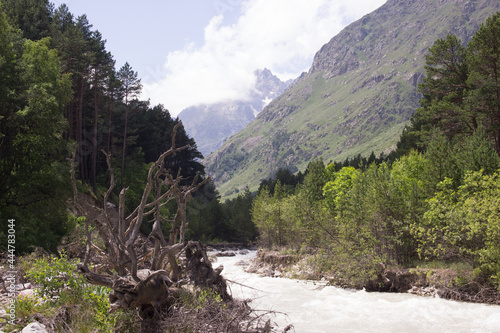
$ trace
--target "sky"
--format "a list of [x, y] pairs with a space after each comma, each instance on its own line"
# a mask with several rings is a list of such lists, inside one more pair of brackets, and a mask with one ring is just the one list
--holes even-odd
[[230, 99], [243, 100], [249, 96], [254, 83], [253, 72], [257, 69], [268, 68], [283, 81], [295, 78], [311, 67], [314, 55], [321, 47], [350, 23], [380, 7], [387, 0], [140, 0], [52, 0], [55, 6], [65, 3], [76, 17], [85, 14], [95, 30], [99, 30], [106, 41], [106, 49], [115, 57], [117, 70], [128, 61], [143, 83], [142, 99], [149, 99], [153, 105], [162, 104], [176, 117], [184, 108], [201, 103], [212, 103]]

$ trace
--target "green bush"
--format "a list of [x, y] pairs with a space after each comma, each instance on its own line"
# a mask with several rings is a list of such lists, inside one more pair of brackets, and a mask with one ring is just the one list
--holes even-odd
[[[29, 281], [38, 286], [37, 291], [34, 295], [16, 298], [16, 312], [21, 326], [30, 322], [34, 315], [44, 317], [53, 322], [57, 332], [133, 332], [137, 331], [137, 324], [132, 312], [120, 311], [110, 313], [109, 288], [87, 284], [86, 280], [76, 271], [78, 260], [68, 259], [65, 253], [58, 257], [52, 256], [36, 257], [35, 253], [22, 259], [20, 263], [26, 272], [26, 277]], [[63, 317], [56, 315], [64, 310], [67, 315]]]
[[31, 281], [40, 286], [39, 293], [41, 297], [50, 297], [60, 295], [63, 289], [67, 288], [72, 291], [81, 294], [85, 286], [85, 280], [83, 276], [79, 274], [76, 270], [77, 261], [68, 259], [65, 255], [58, 257], [52, 257], [37, 259], [26, 275]]
[[438, 258], [454, 256], [464, 258], [473, 264], [476, 273], [484, 274], [500, 289], [500, 202], [500, 172], [489, 175], [485, 175], [482, 170], [478, 172], [469, 172], [465, 175], [463, 184], [456, 190], [452, 187], [452, 179], [446, 179], [440, 185], [441, 189], [434, 197], [429, 200], [429, 209], [424, 215], [423, 223], [416, 231], [416, 236], [419, 240], [419, 253], [425, 257]]

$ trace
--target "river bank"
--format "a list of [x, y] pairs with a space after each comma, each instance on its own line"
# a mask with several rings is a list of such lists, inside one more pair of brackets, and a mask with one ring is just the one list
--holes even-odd
[[269, 277], [282, 277], [303, 280], [323, 281], [329, 285], [344, 288], [360, 290], [365, 290], [369, 292], [386, 292], [407, 293], [424, 296], [438, 297], [444, 299], [467, 302], [500, 305], [500, 292], [484, 279], [473, 277], [472, 272], [459, 272], [451, 268], [418, 268], [386, 267], [381, 264], [379, 273], [375, 278], [367, 280], [362, 283], [351, 283], [344, 278], [331, 273], [319, 271], [309, 264], [310, 255], [284, 254], [277, 251], [259, 250], [254, 258], [246, 269], [247, 272]]
[[287, 278], [279, 278], [246, 272], [247, 268], [251, 267], [258, 251], [250, 251], [246, 254], [241, 254], [237, 250], [234, 256], [218, 257], [216, 265], [224, 265], [222, 274], [227, 280], [233, 296], [238, 299], [245, 299], [252, 308], [271, 319], [278, 332], [285, 327], [294, 327], [287, 332], [306, 333], [323, 333], [327, 332], [346, 333], [426, 333], [430, 332], [463, 333], [485, 333], [500, 332], [500, 306], [476, 303], [458, 302], [435, 297], [422, 297], [406, 293], [396, 293], [368, 292], [364, 290], [345, 289], [332, 286], [326, 280], [299, 280]]

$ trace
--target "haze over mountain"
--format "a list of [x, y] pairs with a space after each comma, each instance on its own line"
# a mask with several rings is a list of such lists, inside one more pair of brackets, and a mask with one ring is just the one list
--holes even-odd
[[199, 151], [205, 156], [217, 150], [222, 144], [225, 139], [241, 130], [257, 116], [259, 112], [275, 98], [282, 94], [291, 82], [283, 82], [268, 69], [255, 70], [255, 85], [248, 99], [244, 100], [233, 100], [210, 104], [202, 104], [189, 107], [183, 110], [178, 116], [183, 122], [185, 129], [196, 141]]
[[286, 167], [293, 171], [303, 169], [313, 157], [339, 161], [360, 154], [364, 155], [386, 153], [393, 149], [405, 125], [419, 105], [420, 96], [416, 88], [424, 75], [425, 56], [429, 47], [438, 39], [450, 34], [457, 35], [465, 44], [486, 19], [500, 9], [500, 2], [496, 0], [390, 0], [381, 7], [345, 28], [318, 51], [309, 71], [301, 75], [283, 94], [268, 105], [245, 129], [228, 139], [219, 150], [206, 158], [204, 164], [216, 183], [222, 196], [229, 196], [246, 186], [255, 191], [260, 181], [270, 176], [280, 167]]

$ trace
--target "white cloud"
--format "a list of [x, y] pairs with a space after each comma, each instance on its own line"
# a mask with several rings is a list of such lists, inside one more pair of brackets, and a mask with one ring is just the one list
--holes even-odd
[[168, 54], [164, 68], [156, 73], [164, 73], [155, 82], [145, 83], [143, 91], [145, 98], [150, 98], [153, 104], [162, 103], [175, 116], [186, 107], [200, 103], [210, 103], [228, 99], [240, 99], [245, 98], [253, 85], [253, 73], [254, 69], [268, 68], [282, 79], [294, 78], [310, 67], [315, 53], [348, 23], [377, 8], [386, 1], [382, 0], [247, 0], [241, 3], [243, 14], [234, 25], [223, 25], [223, 15], [215, 16], [206, 27], [204, 33], [204, 44], [200, 46], [189, 44], [183, 49]]

